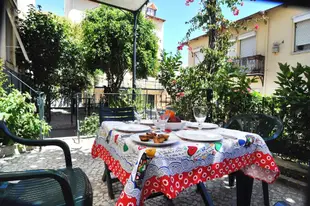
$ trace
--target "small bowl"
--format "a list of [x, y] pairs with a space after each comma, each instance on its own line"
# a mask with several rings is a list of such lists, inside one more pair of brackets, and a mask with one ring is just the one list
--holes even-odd
[[[167, 122], [166, 125], [166, 129], [173, 130], [180, 130], [184, 128], [186, 123], [187, 122], [181, 121], [183, 122]], [[158, 122], [156, 122], [155, 125], [158, 129]]]

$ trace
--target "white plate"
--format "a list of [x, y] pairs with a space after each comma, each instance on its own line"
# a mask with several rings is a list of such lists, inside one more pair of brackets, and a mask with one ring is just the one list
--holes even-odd
[[150, 140], [146, 142], [145, 141], [141, 141], [139, 137], [139, 135], [141, 135], [141, 133], [139, 134], [134, 134], [129, 137], [135, 142], [139, 144], [145, 145], [148, 146], [166, 146], [171, 145], [179, 141], [179, 138], [175, 135], [170, 133], [169, 136], [168, 140], [163, 142], [164, 143], [154, 143], [153, 140]]
[[182, 130], [174, 133], [181, 138], [193, 141], [219, 141], [223, 139], [222, 135], [209, 132], [210, 131], [208, 131], [190, 130]]
[[118, 125], [114, 127], [114, 129], [122, 132], [145, 132], [150, 130], [151, 128], [148, 126], [137, 124], [121, 124], [123, 125]]
[[[214, 129], [220, 127], [216, 124], [210, 123], [203, 123], [202, 125], [202, 129]], [[196, 128], [198, 128], [198, 123], [196, 122], [187, 122], [187, 127]]]
[[140, 124], [147, 125], [154, 125], [154, 124], [153, 120], [142, 120], [141, 119]]

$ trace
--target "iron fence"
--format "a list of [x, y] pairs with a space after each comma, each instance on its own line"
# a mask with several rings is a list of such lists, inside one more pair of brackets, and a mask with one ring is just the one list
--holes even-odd
[[[112, 93], [100, 94], [99, 98], [94, 95], [85, 94], [79, 93], [75, 95], [71, 109], [71, 114], [75, 115], [76, 128], [78, 138], [81, 134], [79, 133], [81, 124], [83, 124], [83, 120], [87, 117], [93, 114], [99, 114], [99, 110], [101, 106], [106, 107], [114, 108], [129, 107], [134, 107], [140, 114], [142, 113], [143, 118], [151, 118], [155, 114], [155, 110], [159, 108], [165, 109], [169, 108], [171, 101], [170, 97], [165, 91], [159, 90], [150, 90], [144, 89], [134, 94], [130, 91], [124, 90], [119, 93]], [[133, 100], [133, 95], [135, 95], [135, 100]]]

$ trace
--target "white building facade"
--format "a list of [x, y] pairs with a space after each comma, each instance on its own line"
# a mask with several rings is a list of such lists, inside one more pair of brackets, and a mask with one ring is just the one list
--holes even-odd
[[15, 53], [17, 48], [22, 48], [24, 55], [26, 60], [29, 60], [26, 52], [24, 49], [15, 24], [15, 16], [22, 17], [26, 15], [30, 4], [35, 5], [35, 0], [2, 0], [0, 3], [0, 57], [3, 61], [4, 65], [8, 68], [17, 72], [16, 63], [16, 57]]

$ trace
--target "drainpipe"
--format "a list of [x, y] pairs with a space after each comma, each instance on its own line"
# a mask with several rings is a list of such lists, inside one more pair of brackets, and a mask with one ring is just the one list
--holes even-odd
[[263, 82], [264, 80], [263, 89], [264, 90], [263, 94], [266, 95], [266, 91], [267, 87], [266, 88], [267, 78], [268, 78], [267, 75], [267, 71], [268, 71], [267, 67], [268, 63], [269, 47], [269, 38], [270, 22], [269, 20], [270, 16], [267, 20], [267, 33], [265, 43], [265, 59], [264, 68], [265, 66], [264, 71], [264, 77]]

